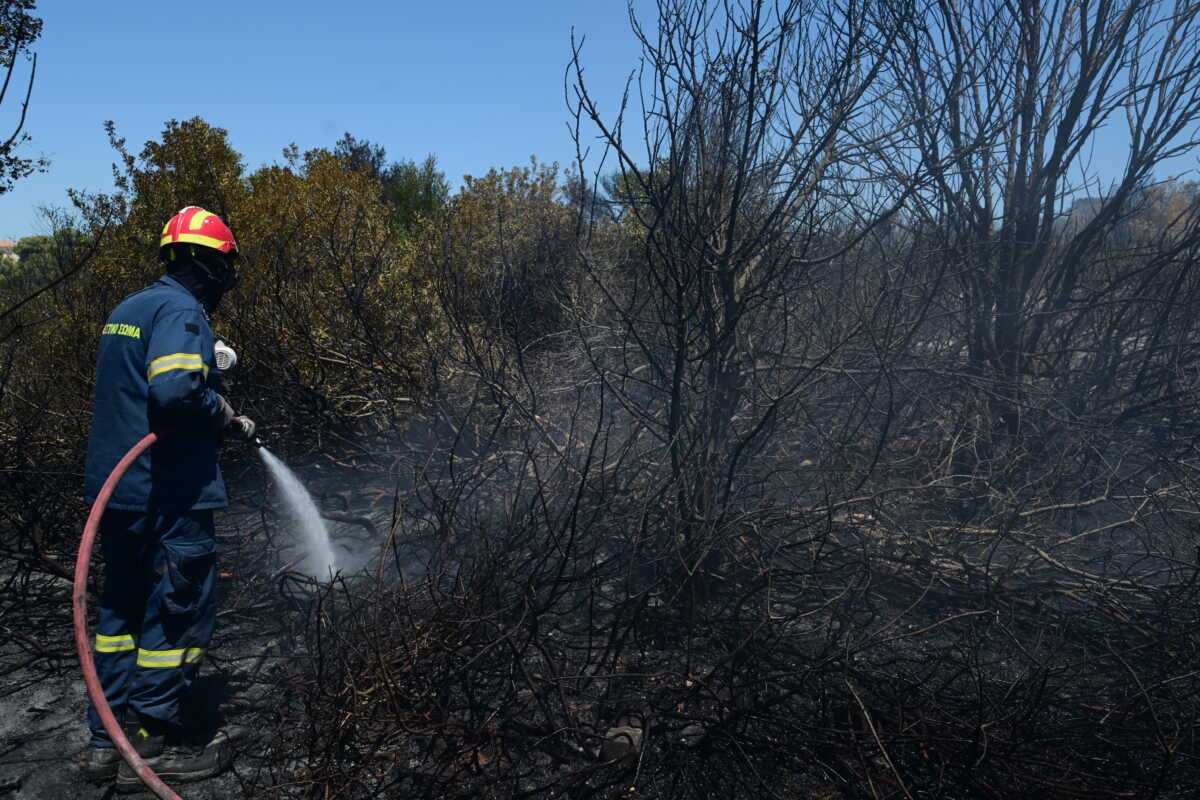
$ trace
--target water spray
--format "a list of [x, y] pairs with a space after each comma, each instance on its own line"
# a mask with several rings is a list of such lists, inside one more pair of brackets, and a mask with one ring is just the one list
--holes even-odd
[[329, 580], [337, 571], [336, 560], [329, 534], [324, 522], [312, 498], [297, 475], [291, 470], [255, 437], [254, 443], [261, 459], [275, 481], [277, 492], [290, 521], [299, 535], [298, 539], [305, 552], [298, 563], [302, 571], [314, 578]]
[[[329, 579], [336, 571], [335, 560], [328, 532], [317, 508], [303, 484], [295, 474], [266, 447], [259, 435], [255, 434], [245, 441], [253, 446], [275, 481], [280, 498], [291, 521], [300, 534], [300, 544], [307, 550], [298, 562], [310, 576], [319, 579]], [[237, 352], [223, 340], [217, 340], [214, 344], [214, 360], [216, 368], [224, 375], [235, 369], [238, 362]]]

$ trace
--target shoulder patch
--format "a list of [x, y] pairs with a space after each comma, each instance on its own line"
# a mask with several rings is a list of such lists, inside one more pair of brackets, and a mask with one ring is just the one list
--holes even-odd
[[102, 330], [102, 335], [115, 335], [124, 336], [137, 339], [140, 339], [140, 327], [131, 324], [121, 323], [107, 323]]
[[184, 327], [187, 332], [194, 334], [199, 335], [200, 331], [199, 327], [197, 325], [190, 323], [186, 323]]

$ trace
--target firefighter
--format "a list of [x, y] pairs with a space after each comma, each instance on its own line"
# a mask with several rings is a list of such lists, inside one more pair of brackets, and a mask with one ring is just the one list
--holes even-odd
[[[214, 510], [227, 506], [227, 495], [216, 451], [223, 435], [252, 441], [256, 426], [250, 418], [235, 413], [224, 395], [214, 357], [214, 336], [208, 317], [238, 281], [238, 248], [230, 229], [216, 214], [190, 205], [171, 218], [162, 230], [159, 253], [167, 272], [151, 285], [126, 297], [113, 311], [99, 337], [93, 419], [86, 460], [85, 493], [90, 504], [121, 457], [152, 430], [160, 434], [159, 440], [130, 467], [116, 489], [99, 526], [105, 573], [94, 645], [96, 669], [109, 705], [135, 749], [167, 784], [199, 780], [220, 772], [231, 760], [229, 731], [198, 743], [188, 694], [213, 633], [215, 620], [216, 551]], [[116, 777], [118, 791], [140, 789], [141, 779], [123, 762], [92, 704], [88, 707], [91, 744], [78, 758], [85, 776], [99, 782]]]

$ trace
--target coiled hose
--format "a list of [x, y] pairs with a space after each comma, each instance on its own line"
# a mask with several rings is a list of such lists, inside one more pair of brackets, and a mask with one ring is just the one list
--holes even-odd
[[98, 494], [86, 522], [75, 568], [73, 593], [74, 629], [76, 645], [87, 691], [106, 730], [124, 759], [148, 788], [163, 800], [182, 800], [153, 771], [143, 758], [132, 747], [112, 712], [104, 693], [96, 671], [87, 623], [87, 581], [91, 554], [101, 518], [116, 487], [131, 464], [160, 437], [152, 431], [131, 448], [113, 469]]

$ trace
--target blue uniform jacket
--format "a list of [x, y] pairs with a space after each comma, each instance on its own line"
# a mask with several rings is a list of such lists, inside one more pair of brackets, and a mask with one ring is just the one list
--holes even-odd
[[130, 466], [107, 507], [125, 510], [187, 511], [225, 507], [229, 501], [216, 455], [222, 418], [218, 397], [219, 375], [214, 363], [214, 335], [201, 304], [175, 277], [163, 276], [157, 282], [125, 298], [113, 311], [99, 338], [94, 411], [85, 470], [85, 495], [91, 504], [118, 461], [149, 431], [171, 430]]

